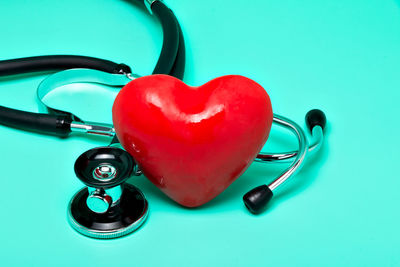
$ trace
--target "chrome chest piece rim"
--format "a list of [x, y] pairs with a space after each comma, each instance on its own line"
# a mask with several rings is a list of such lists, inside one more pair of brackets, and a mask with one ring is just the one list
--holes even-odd
[[88, 195], [88, 190], [86, 187], [76, 193], [69, 203], [67, 215], [69, 223], [73, 229], [81, 234], [92, 238], [101, 239], [109, 239], [121, 237], [130, 234], [139, 228], [146, 221], [148, 214], [148, 203], [143, 193], [137, 188], [129, 184], [125, 184], [121, 200], [120, 206], [115, 207], [106, 213], [97, 214], [92, 211], [84, 204]]

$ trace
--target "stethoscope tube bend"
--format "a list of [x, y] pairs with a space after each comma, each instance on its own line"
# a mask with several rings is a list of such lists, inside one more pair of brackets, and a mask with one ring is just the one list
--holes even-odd
[[[131, 74], [131, 68], [125, 64], [120, 64], [107, 60], [92, 57], [68, 55], [52, 55], [48, 56], [39, 56], [13, 59], [0, 61], [0, 76], [20, 74], [45, 71], [58, 71], [66, 69], [79, 68], [84, 68], [101, 71], [110, 74]], [[180, 79], [183, 78], [185, 66], [185, 46], [181, 28], [173, 12], [163, 3], [159, 0], [145, 0], [136, 2], [146, 6], [152, 15], [160, 21], [163, 33], [163, 42], [161, 52], [152, 74], [168, 74]], [[70, 131], [70, 124], [74, 121], [80, 122], [80, 119], [68, 112], [63, 112], [56, 109], [48, 109], [46, 113], [37, 113], [24, 111], [2, 106], [0, 106], [0, 124], [19, 129], [64, 137], [69, 135]]]
[[288, 129], [296, 135], [298, 142], [298, 150], [290, 152], [268, 154], [260, 153], [255, 160], [259, 162], [283, 162], [292, 159], [293, 161], [287, 169], [268, 185], [261, 185], [251, 190], [242, 197], [245, 205], [249, 210], [251, 212], [255, 214], [261, 213], [265, 208], [267, 204], [271, 199], [273, 195], [273, 191], [279, 187], [287, 180], [300, 170], [309, 151], [317, 152], [322, 145], [323, 139], [323, 132], [326, 122], [326, 118], [323, 112], [317, 109], [309, 111], [306, 115], [306, 119], [307, 125], [311, 132], [314, 140], [311, 146], [309, 145], [306, 135], [301, 127], [296, 123], [289, 119], [279, 115], [274, 114], [273, 122], [278, 125]]

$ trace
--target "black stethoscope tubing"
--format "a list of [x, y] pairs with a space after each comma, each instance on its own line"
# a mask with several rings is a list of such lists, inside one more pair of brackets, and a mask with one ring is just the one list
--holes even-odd
[[[85, 68], [98, 70], [110, 73], [131, 73], [130, 67], [124, 64], [120, 64], [107, 60], [92, 57], [68, 55], [51, 55], [47, 56], [41, 56], [21, 58], [0, 61], [0, 76], [4, 76], [34, 72], [49, 71], [55, 71], [73, 68]], [[184, 74], [185, 62], [185, 48], [182, 30], [173, 12], [165, 5], [161, 1], [156, 1], [151, 4], [151, 10], [154, 16], [157, 17], [161, 24], [163, 32], [163, 43], [159, 58], [152, 74], [167, 74], [182, 79]], [[52, 135], [66, 137], [71, 132], [70, 123], [78, 119], [70, 113], [52, 109], [47, 110], [51, 114], [29, 112], [0, 106], [0, 124], [10, 127]], [[135, 1], [144, 5], [142, 1], [134, 0]], [[113, 142], [117, 142], [114, 138]]]

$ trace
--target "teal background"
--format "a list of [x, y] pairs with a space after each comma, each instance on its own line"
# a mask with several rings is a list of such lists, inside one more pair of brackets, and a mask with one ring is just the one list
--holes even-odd
[[[87, 238], [76, 233], [66, 222], [66, 207], [72, 195], [83, 186], [73, 173], [75, 158], [88, 149], [105, 144], [107, 140], [72, 137], [64, 140], [21, 131], [0, 126], [1, 169], [0, 266], [318, 266], [400, 266], [400, 177], [398, 173], [399, 159], [400, 36], [400, 1], [386, 0], [283, 0], [245, 1], [204, 0], [200, 1], [166, 0], [180, 21], [186, 39], [187, 51], [186, 83], [197, 86], [219, 75], [240, 74], [250, 77], [264, 86], [271, 97], [274, 111], [287, 116], [304, 126], [304, 115], [310, 108], [322, 108], [329, 120], [324, 148], [318, 156], [311, 159], [301, 172], [280, 190], [266, 212], [259, 216], [251, 216], [243, 206], [241, 196], [250, 189], [271, 180], [286, 166], [254, 163], [249, 170], [216, 199], [198, 209], [185, 209], [173, 203], [142, 176], [129, 181], [141, 188], [149, 199], [151, 211], [148, 221], [140, 230], [125, 238], [103, 241]], [[160, 25], [143, 11], [122, 0], [51, 1], [1, 0], [0, 5], [0, 59], [47, 54], [79, 54], [104, 58], [129, 64], [137, 74], [146, 75], [151, 72], [160, 51], [162, 39]], [[46, 100], [59, 106], [70, 107], [79, 115], [88, 120], [110, 121], [114, 92], [90, 87], [79, 93], [60, 89]], [[0, 105], [36, 112], [35, 88], [46, 75], [0, 78]], [[264, 150], [272, 151], [295, 148], [295, 140], [288, 134], [274, 130]]]

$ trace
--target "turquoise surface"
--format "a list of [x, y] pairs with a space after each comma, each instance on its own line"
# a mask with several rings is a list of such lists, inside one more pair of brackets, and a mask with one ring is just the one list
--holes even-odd
[[[29, 133], [0, 126], [1, 169], [0, 266], [333, 266], [400, 266], [400, 176], [398, 172], [399, 161], [400, 35], [400, 0], [328, 0], [200, 1], [166, 0], [182, 24], [187, 46], [187, 64], [185, 80], [189, 85], [199, 85], [222, 74], [240, 74], [250, 77], [264, 86], [270, 95], [275, 112], [287, 116], [304, 126], [304, 115], [309, 109], [318, 108], [325, 110], [328, 119], [327, 138], [321, 153], [310, 160], [303, 170], [280, 190], [266, 212], [259, 216], [251, 216], [242, 205], [241, 195], [255, 186], [271, 181], [286, 165], [255, 164], [222, 194], [205, 206], [195, 209], [187, 209], [173, 203], [143, 177], [130, 179], [131, 183], [141, 188], [149, 199], [151, 211], [148, 220], [140, 230], [125, 238], [103, 241], [87, 238], [76, 233], [67, 223], [66, 210], [69, 199], [84, 185], [73, 175], [74, 160], [83, 152], [93, 147], [107, 144], [107, 140], [76, 137], [61, 139]], [[144, 12], [122, 0], [52, 1], [3, 0], [0, 4], [0, 59], [47, 54], [79, 54], [104, 58], [129, 64], [137, 74], [146, 75], [151, 72], [161, 47], [162, 36], [159, 24]], [[70, 88], [61, 89], [47, 98], [52, 104], [73, 109], [82, 119], [111, 121], [111, 107], [115, 93], [96, 87], [87, 87], [79, 92]], [[36, 112], [35, 88], [45, 76], [28, 75], [0, 78], [0, 105]], [[274, 130], [264, 150], [269, 151], [295, 148], [296, 143], [290, 135]]]

